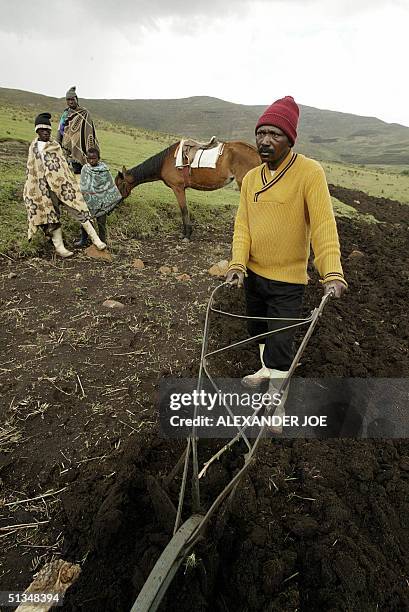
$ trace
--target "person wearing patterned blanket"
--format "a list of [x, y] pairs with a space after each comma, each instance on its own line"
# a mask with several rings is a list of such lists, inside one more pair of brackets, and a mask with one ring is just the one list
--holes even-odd
[[92, 147], [99, 148], [98, 141], [96, 136], [94, 123], [88, 110], [80, 106], [79, 104], [75, 85], [66, 92], [66, 97], [67, 107], [62, 114], [59, 125], [56, 138], [61, 145], [71, 167], [74, 173], [79, 175], [83, 166], [86, 162], [86, 153], [88, 149]]
[[35, 130], [38, 137], [30, 144], [26, 171], [27, 175], [23, 193], [23, 197], [28, 216], [28, 239], [30, 240], [39, 227], [51, 238], [58, 255], [65, 258], [74, 254], [65, 248], [63, 241], [60, 221], [61, 209], [64, 208], [74, 219], [80, 223], [98, 249], [102, 250], [106, 248], [106, 244], [100, 240], [91, 222], [91, 214], [58, 143], [51, 139], [51, 115], [47, 113], [42, 113], [35, 118]]
[[[96, 218], [98, 226], [98, 231], [100, 239], [106, 242], [106, 222], [107, 216], [122, 200], [122, 195], [115, 184], [109, 169], [107, 165], [100, 160], [100, 154], [98, 148], [90, 148], [87, 152], [87, 163], [81, 169], [80, 188], [85, 201], [87, 204], [92, 216]], [[81, 239], [75, 245], [82, 248], [88, 245], [88, 234], [82, 229]]]

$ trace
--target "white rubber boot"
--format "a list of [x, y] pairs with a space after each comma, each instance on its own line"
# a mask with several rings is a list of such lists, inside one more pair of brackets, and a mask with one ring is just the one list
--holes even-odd
[[88, 221], [84, 223], [83, 222], [82, 226], [88, 235], [92, 242], [98, 250], [102, 250], [106, 249], [106, 244], [100, 240], [100, 239], [94, 227], [90, 221]]
[[73, 252], [70, 251], [65, 248], [62, 235], [62, 231], [61, 227], [52, 232], [51, 238], [55, 248], [56, 252], [59, 256], [63, 258], [67, 258], [73, 256]]
[[269, 429], [272, 433], [281, 434], [283, 428], [282, 423], [285, 416], [285, 404], [288, 396], [289, 388], [289, 383], [287, 386], [282, 396], [281, 396], [279, 405], [276, 405], [273, 398], [278, 395], [278, 389], [280, 386], [280, 381], [288, 376], [288, 371], [284, 371], [272, 369], [271, 371], [273, 374], [269, 386], [268, 392], [272, 400], [272, 405], [270, 413], [270, 416], [279, 417], [280, 421], [276, 424], [269, 427]]
[[244, 386], [250, 388], [256, 388], [260, 386], [263, 382], [271, 378], [271, 370], [265, 366], [263, 356], [265, 348], [265, 344], [259, 344], [260, 357], [260, 361], [262, 365], [261, 369], [254, 373], [246, 376], [241, 381]]

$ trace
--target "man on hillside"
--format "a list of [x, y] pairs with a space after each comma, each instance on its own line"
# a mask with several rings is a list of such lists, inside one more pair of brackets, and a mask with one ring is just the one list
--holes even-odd
[[[314, 263], [321, 277], [324, 293], [333, 292], [336, 297], [341, 297], [347, 286], [341, 266], [339, 240], [330, 196], [324, 172], [319, 163], [292, 151], [297, 135], [299, 109], [291, 95], [274, 102], [260, 117], [256, 126], [256, 142], [263, 164], [249, 171], [243, 181], [239, 206], [235, 222], [231, 260], [226, 278], [227, 283], [241, 287], [244, 283], [248, 316], [257, 317], [299, 318], [305, 286], [307, 282], [307, 268], [311, 243], [315, 256]], [[285, 379], [293, 359], [293, 331], [275, 333], [260, 344], [261, 369], [243, 379], [243, 385], [256, 387], [266, 380]], [[248, 325], [250, 336], [261, 334], [283, 326], [283, 322], [279, 323], [250, 320]]]
[[[96, 137], [95, 127], [88, 110], [80, 106], [76, 92], [76, 87], [74, 86], [67, 91], [66, 96], [67, 107], [64, 111], [61, 117], [57, 133], [57, 140], [61, 145], [65, 155], [72, 170], [76, 175], [80, 175], [82, 168], [87, 162], [87, 151], [92, 148], [99, 149], [98, 141]], [[74, 244], [78, 247], [86, 247], [89, 243], [88, 236], [85, 231], [82, 231], [80, 240]]]
[[96, 136], [94, 124], [88, 110], [80, 106], [76, 92], [76, 87], [74, 86], [67, 91], [66, 96], [67, 107], [64, 111], [61, 117], [57, 133], [57, 140], [61, 145], [75, 174], [80, 174], [82, 166], [86, 163], [86, 155], [89, 148], [99, 148], [98, 142]]

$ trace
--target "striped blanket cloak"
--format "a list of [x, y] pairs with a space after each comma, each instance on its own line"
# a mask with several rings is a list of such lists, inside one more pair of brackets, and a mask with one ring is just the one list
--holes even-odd
[[89, 111], [82, 107], [78, 107], [74, 110], [68, 108], [64, 113], [60, 122], [59, 131], [62, 136], [62, 146], [68, 157], [83, 165], [86, 163], [86, 153], [89, 148], [93, 147], [100, 148], [96, 136], [94, 124], [91, 118]]
[[37, 144], [39, 139], [35, 139], [30, 145], [27, 163], [27, 177], [23, 193], [23, 197], [28, 216], [28, 240], [37, 232], [38, 226], [59, 223], [60, 213], [58, 203], [64, 204], [82, 223], [91, 219], [91, 215], [80, 191], [77, 183], [62, 152], [60, 145], [52, 139], [46, 143], [41, 156]]

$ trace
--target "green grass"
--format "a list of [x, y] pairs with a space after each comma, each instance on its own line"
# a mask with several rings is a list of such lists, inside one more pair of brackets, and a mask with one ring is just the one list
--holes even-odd
[[396, 200], [403, 203], [409, 203], [409, 175], [404, 173], [404, 167], [400, 166], [396, 167], [384, 166], [383, 167], [361, 166], [342, 164], [331, 162], [322, 162], [329, 183], [342, 186], [349, 189], [354, 189], [362, 191], [372, 196], [381, 197]]
[[[32, 256], [42, 254], [48, 242], [39, 231], [29, 244], [27, 237], [27, 219], [22, 197], [25, 176], [26, 146], [18, 142], [29, 143], [34, 137], [33, 121], [27, 109], [17, 110], [11, 107], [0, 106], [0, 228], [0, 253], [16, 256]], [[181, 216], [174, 194], [161, 181], [142, 185], [134, 189], [130, 196], [108, 219], [112, 238], [143, 238], [159, 233], [181, 233]], [[103, 158], [109, 165], [113, 174], [124, 165], [131, 167], [163, 149], [176, 140], [176, 137], [119, 125], [111, 125], [103, 121], [96, 123]], [[409, 202], [409, 177], [402, 174], [402, 168], [391, 169], [373, 168], [327, 163], [325, 167], [329, 181], [350, 188], [362, 190], [368, 193]], [[200, 228], [211, 228], [230, 227], [239, 199], [239, 191], [232, 185], [223, 189], [212, 192], [186, 191], [196, 233], [200, 233]], [[362, 215], [352, 207], [346, 205], [333, 198], [335, 212], [339, 216], [371, 222], [377, 221], [370, 215]], [[79, 234], [79, 225], [66, 216], [62, 223], [68, 247]], [[59, 118], [56, 114], [53, 119], [53, 127]]]
[[334, 211], [336, 216], [352, 220], [368, 223], [380, 223], [373, 215], [361, 213], [353, 207], [342, 202], [333, 197], [332, 196], [332, 200]]
[[[97, 132], [100, 143], [102, 156], [107, 163], [112, 165], [116, 169], [120, 169], [122, 165], [133, 166], [177, 141], [177, 137], [158, 134], [144, 130], [139, 130], [135, 128], [109, 124], [100, 120], [97, 124]], [[0, 106], [0, 142], [9, 139], [20, 141], [30, 142], [35, 138], [34, 123], [27, 110], [16, 111], [12, 106]], [[52, 114], [52, 121], [53, 137], [55, 134], [59, 119], [59, 114]]]
[[24, 169], [16, 165], [1, 170], [0, 191], [0, 253], [7, 254], [18, 254], [24, 256], [34, 256], [39, 253], [44, 242], [44, 238], [41, 236], [35, 237], [30, 243], [27, 238], [27, 217], [25, 209], [22, 203], [22, 191], [24, 180]]

